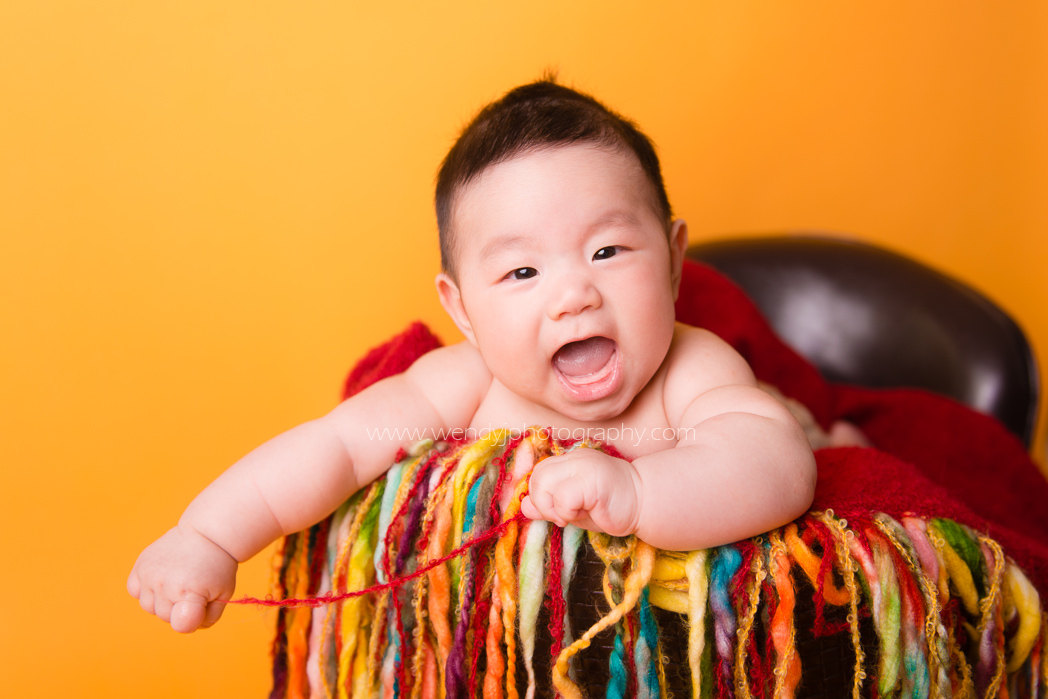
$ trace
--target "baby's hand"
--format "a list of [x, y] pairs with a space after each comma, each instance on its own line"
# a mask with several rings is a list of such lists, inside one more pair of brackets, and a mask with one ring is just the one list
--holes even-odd
[[579, 448], [570, 452], [545, 459], [536, 466], [530, 478], [528, 496], [522, 501], [521, 510], [530, 519], [544, 519], [561, 526], [569, 523], [591, 530], [601, 531], [614, 536], [625, 536], [635, 532], [639, 523], [641, 482], [635, 468], [629, 462], [590, 448]]
[[175, 631], [186, 633], [213, 625], [221, 617], [225, 601], [232, 596], [238, 562], [220, 547], [192, 529], [175, 527], [144, 550], [136, 562], [127, 582], [128, 592], [137, 599], [144, 610], [169, 623]]

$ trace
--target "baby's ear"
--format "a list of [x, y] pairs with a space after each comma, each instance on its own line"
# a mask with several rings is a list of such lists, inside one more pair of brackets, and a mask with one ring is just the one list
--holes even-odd
[[461, 293], [457, 284], [447, 273], [442, 272], [436, 276], [435, 282], [441, 304], [470, 344], [477, 346], [475, 335], [462, 301]]
[[682, 219], [677, 219], [672, 222], [668, 238], [670, 254], [671, 272], [671, 282], [674, 301], [678, 299], [683, 264], [688, 244], [688, 231], [686, 222]]

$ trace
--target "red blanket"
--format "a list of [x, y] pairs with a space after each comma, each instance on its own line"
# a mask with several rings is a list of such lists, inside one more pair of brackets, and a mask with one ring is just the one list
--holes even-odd
[[[755, 306], [738, 287], [711, 268], [688, 261], [685, 267], [677, 313], [680, 321], [714, 331], [735, 347], [750, 363], [757, 377], [806, 405], [824, 428], [841, 418], [858, 425], [877, 448], [838, 448], [817, 451], [819, 477], [813, 510], [830, 508], [845, 517], [877, 510], [896, 517], [909, 513], [926, 517], [947, 517], [966, 524], [996, 539], [1027, 574], [1042, 595], [1048, 595], [1048, 482], [1031, 460], [1021, 442], [996, 421], [943, 397], [919, 390], [873, 390], [827, 383], [813, 366], [784, 344], [774, 333]], [[418, 323], [369, 354], [349, 373], [344, 392], [348, 396], [378, 380], [406, 369], [418, 356], [442, 344], [424, 325]]]

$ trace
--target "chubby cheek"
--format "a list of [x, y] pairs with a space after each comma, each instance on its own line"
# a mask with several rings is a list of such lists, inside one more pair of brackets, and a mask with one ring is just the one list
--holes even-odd
[[538, 328], [530, 328], [523, 322], [513, 322], [513, 317], [505, 317], [486, 324], [482, 330], [476, 333], [478, 347], [484, 360], [490, 371], [505, 385], [526, 390], [535, 390], [546, 372], [541, 352], [537, 349], [538, 337]]
[[495, 303], [489, 297], [473, 303], [471, 308], [467, 307], [467, 311], [477, 343], [482, 352], [488, 349], [505, 351], [504, 345], [510, 344], [517, 334], [521, 333], [519, 314], [511, 307]]
[[675, 307], [671, 283], [667, 275], [654, 273], [633, 280], [630, 285], [623, 285], [623, 289], [643, 290], [639, 293], [624, 293], [618, 298], [629, 310], [628, 314], [635, 328], [643, 332], [659, 334], [668, 332], [672, 334], [675, 321]]
[[627, 301], [630, 305], [630, 325], [628, 337], [634, 342], [639, 344], [640, 363], [660, 366], [669, 349], [675, 330], [676, 319], [672, 297], [665, 294], [636, 295]]

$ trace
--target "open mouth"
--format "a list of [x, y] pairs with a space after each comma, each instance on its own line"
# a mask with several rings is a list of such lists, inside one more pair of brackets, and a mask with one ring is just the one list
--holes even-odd
[[588, 400], [602, 397], [614, 391], [617, 387], [620, 375], [617, 346], [613, 340], [605, 337], [596, 336], [566, 344], [555, 353], [552, 360], [553, 367], [562, 384], [577, 398]]

